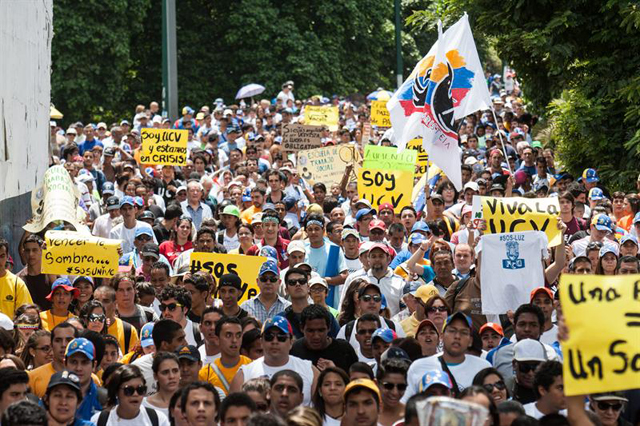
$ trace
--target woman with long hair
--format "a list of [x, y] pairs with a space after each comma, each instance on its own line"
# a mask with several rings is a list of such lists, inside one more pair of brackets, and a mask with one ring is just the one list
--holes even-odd
[[339, 426], [344, 413], [344, 404], [343, 395], [345, 387], [349, 382], [349, 378], [346, 372], [337, 367], [327, 367], [319, 375], [315, 392], [312, 398], [313, 404], [321, 418], [323, 426]]
[[15, 353], [20, 356], [24, 351], [28, 340], [31, 335], [37, 331], [42, 329], [41, 320], [39, 316], [35, 316], [28, 314], [21, 314], [14, 322], [13, 338], [16, 343], [16, 348]]
[[105, 310], [103, 304], [97, 300], [92, 300], [81, 307], [79, 316], [82, 323], [86, 329], [102, 334], [107, 334], [107, 321]]
[[619, 256], [617, 252], [611, 248], [603, 245], [599, 252], [599, 258], [596, 271], [596, 274], [601, 275], [616, 275], [616, 268]]
[[357, 278], [352, 281], [346, 291], [342, 302], [338, 319], [339, 325], [342, 326], [358, 318], [360, 314], [358, 304], [358, 293], [361, 286], [368, 284], [368, 281], [364, 278]]
[[27, 370], [31, 370], [37, 368], [50, 362], [53, 360], [53, 354], [51, 342], [51, 333], [45, 330], [38, 330], [31, 334], [27, 341], [24, 349], [20, 357], [25, 365]]
[[484, 388], [490, 395], [496, 405], [503, 401], [509, 400], [509, 392], [502, 374], [497, 369], [489, 367], [478, 372], [473, 379], [472, 384]]
[[176, 354], [168, 352], [160, 352], [155, 355], [152, 366], [153, 373], [156, 380], [157, 391], [152, 395], [144, 399], [142, 405], [159, 411], [163, 413], [168, 417], [170, 400], [173, 395], [179, 388], [181, 375], [179, 361]]
[[238, 226], [237, 234], [240, 245], [238, 248], [229, 251], [229, 254], [246, 254], [249, 248], [254, 245], [254, 233], [253, 226], [250, 224], [243, 223]]
[[[452, 314], [451, 309], [443, 297], [439, 295], [433, 295], [425, 304], [425, 313], [428, 319], [433, 322], [438, 330], [443, 330], [445, 321], [448, 316]], [[443, 348], [442, 338], [442, 334], [440, 334], [437, 352], [441, 352]]]
[[159, 247], [160, 253], [165, 256], [172, 265], [177, 257], [183, 252], [192, 248], [193, 248], [192, 235], [193, 224], [191, 218], [186, 216], [181, 216], [170, 233], [170, 239], [161, 243]]

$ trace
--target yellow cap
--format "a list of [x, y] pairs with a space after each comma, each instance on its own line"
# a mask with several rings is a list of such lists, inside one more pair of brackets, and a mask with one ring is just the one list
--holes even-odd
[[378, 403], [382, 402], [381, 401], [381, 397], [379, 389], [375, 382], [369, 379], [357, 379], [348, 383], [344, 391], [344, 397], [346, 398], [347, 394], [356, 388], [365, 388], [371, 390], [376, 396]]
[[422, 285], [412, 294], [417, 298], [421, 299], [423, 303], [425, 303], [432, 297], [439, 294], [439, 293], [435, 286], [431, 285]]

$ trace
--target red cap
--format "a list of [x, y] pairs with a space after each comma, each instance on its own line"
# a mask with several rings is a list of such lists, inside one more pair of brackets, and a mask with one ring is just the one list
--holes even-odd
[[504, 337], [504, 333], [502, 327], [498, 324], [490, 322], [486, 323], [481, 327], [478, 334], [482, 334], [484, 330], [490, 329], [494, 331], [501, 336]]
[[530, 300], [532, 301], [538, 293], [543, 292], [551, 299], [553, 300], [554, 298], [554, 293], [549, 289], [545, 287], [538, 287], [531, 291], [530, 296]]
[[378, 219], [374, 219], [373, 221], [372, 219], [369, 225], [369, 229], [370, 231], [374, 229], [379, 229], [383, 231], [387, 230], [386, 229], [386, 226], [384, 222], [383, 221]]
[[394, 210], [393, 205], [389, 203], [383, 203], [378, 206], [378, 210], [379, 212], [383, 210], [390, 210], [393, 212]]
[[383, 243], [376, 243], [370, 248], [369, 253], [370, 253], [375, 249], [382, 249], [385, 254], [389, 255], [389, 249], [387, 245]]

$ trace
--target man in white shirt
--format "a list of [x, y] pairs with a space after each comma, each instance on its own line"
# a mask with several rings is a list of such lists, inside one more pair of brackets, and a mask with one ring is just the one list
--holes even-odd
[[562, 363], [555, 361], [545, 361], [536, 370], [534, 380], [534, 391], [537, 397], [536, 401], [524, 405], [525, 413], [529, 416], [539, 419], [547, 415], [556, 414], [567, 415], [565, 393], [564, 395], [563, 368]]
[[135, 200], [129, 196], [124, 196], [120, 202], [120, 212], [124, 222], [115, 226], [109, 233], [109, 239], [118, 239], [122, 241], [122, 252], [127, 253], [133, 251], [135, 247], [133, 243], [136, 234], [136, 230], [140, 228], [146, 228], [150, 229], [153, 240], [157, 245], [157, 240], [151, 226], [145, 222], [139, 221], [136, 218]]
[[392, 316], [396, 314], [400, 311], [400, 300], [403, 295], [403, 290], [405, 283], [402, 277], [394, 273], [392, 269], [389, 267], [390, 257], [389, 247], [384, 243], [374, 243], [369, 250], [368, 258], [370, 267], [367, 273], [367, 278], [371, 283], [378, 284], [383, 295], [385, 296], [387, 304]]
[[106, 208], [107, 212], [105, 214], [101, 215], [95, 220], [92, 233], [96, 236], [104, 238], [108, 238], [110, 233], [114, 226], [122, 222], [120, 211], [120, 202], [118, 196], [110, 196], [106, 202]]
[[172, 285], [168, 285], [162, 291], [158, 298], [160, 302], [160, 309], [163, 318], [171, 319], [179, 323], [185, 331], [186, 340], [188, 345], [192, 345], [196, 347], [202, 342], [202, 337], [198, 325], [193, 323], [190, 319], [187, 318], [187, 314], [191, 307], [191, 294], [184, 287]]

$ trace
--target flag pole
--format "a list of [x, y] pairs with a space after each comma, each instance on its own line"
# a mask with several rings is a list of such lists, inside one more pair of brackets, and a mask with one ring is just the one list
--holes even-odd
[[503, 152], [508, 169], [511, 175], [514, 175], [509, 162], [508, 157], [506, 150], [506, 148], [502, 134], [498, 127], [498, 123], [496, 114], [492, 104], [490, 109], [494, 118], [494, 120], [501, 143]]

